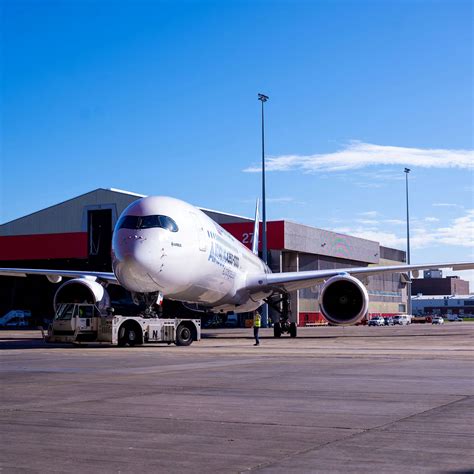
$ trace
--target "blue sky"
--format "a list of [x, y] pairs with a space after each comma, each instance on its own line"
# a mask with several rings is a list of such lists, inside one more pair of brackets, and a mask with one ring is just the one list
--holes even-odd
[[260, 174], [252, 170], [260, 161], [260, 106], [256, 93], [263, 92], [270, 96], [266, 109], [268, 219], [282, 218], [379, 240], [386, 245], [405, 248], [404, 166], [410, 167], [413, 262], [473, 259], [474, 226], [473, 203], [473, 7], [471, 1], [257, 1], [43, 1], [3, 0], [1, 21], [2, 45], [0, 223], [99, 187], [115, 187], [140, 193], [173, 195], [199, 206], [252, 216], [255, 199], [260, 192]]

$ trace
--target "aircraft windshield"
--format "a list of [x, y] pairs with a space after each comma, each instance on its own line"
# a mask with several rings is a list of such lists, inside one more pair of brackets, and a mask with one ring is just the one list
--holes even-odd
[[151, 215], [149, 216], [123, 216], [120, 220], [118, 224], [118, 229], [140, 229], [159, 228], [163, 228], [168, 230], [172, 232], [178, 232], [178, 227], [174, 220], [168, 216], [158, 215]]

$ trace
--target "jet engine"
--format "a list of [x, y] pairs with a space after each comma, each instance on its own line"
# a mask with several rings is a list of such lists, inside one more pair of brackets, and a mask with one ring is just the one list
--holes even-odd
[[359, 280], [349, 275], [337, 275], [326, 281], [323, 286], [320, 295], [320, 308], [323, 315], [328, 322], [335, 325], [350, 325], [356, 323], [367, 313], [369, 300], [367, 291], [363, 283]]
[[87, 278], [76, 278], [65, 282], [65, 283], [60, 286], [55, 295], [53, 304], [55, 311], [61, 303], [82, 303], [95, 304], [101, 312], [110, 306], [110, 298], [105, 288], [99, 283], [93, 279]]

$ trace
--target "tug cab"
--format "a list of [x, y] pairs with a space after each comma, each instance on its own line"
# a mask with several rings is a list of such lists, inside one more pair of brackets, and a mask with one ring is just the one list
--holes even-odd
[[50, 337], [60, 336], [66, 342], [92, 341], [96, 339], [99, 326], [100, 319], [106, 317], [101, 315], [98, 309], [95, 305], [86, 303], [82, 304], [74, 303], [61, 303], [58, 307], [53, 320], [50, 326], [49, 331]]

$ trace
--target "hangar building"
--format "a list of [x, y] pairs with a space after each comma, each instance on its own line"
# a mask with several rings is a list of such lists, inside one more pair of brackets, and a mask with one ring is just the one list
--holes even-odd
[[[98, 189], [4, 224], [0, 226], [0, 267], [13, 267], [111, 271], [111, 239], [114, 226], [121, 213], [129, 204], [144, 196], [116, 189]], [[267, 222], [269, 265], [273, 271], [297, 271], [362, 266], [400, 264], [405, 262], [405, 251], [383, 247], [377, 242], [281, 220]], [[26, 278], [0, 277], [0, 315], [11, 309], [30, 309], [36, 318], [52, 316], [52, 299], [57, 286], [48, 282], [46, 278], [38, 276], [30, 276]], [[398, 274], [386, 274], [368, 277], [366, 283], [370, 299], [369, 314], [393, 315], [406, 311], [406, 277]], [[322, 320], [318, 305], [319, 287], [294, 292], [291, 299], [292, 319], [302, 326]], [[246, 245], [251, 246], [253, 227], [253, 219], [208, 209], [200, 209]]]

